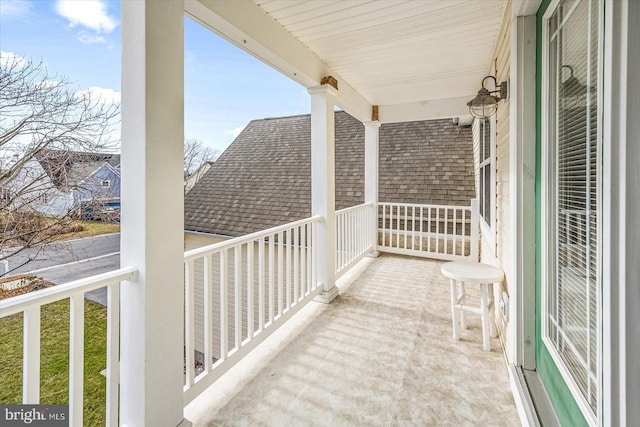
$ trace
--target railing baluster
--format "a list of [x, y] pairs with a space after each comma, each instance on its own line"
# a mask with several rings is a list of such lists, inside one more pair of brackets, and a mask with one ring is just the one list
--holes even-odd
[[220, 286], [219, 290], [220, 294], [220, 328], [221, 350], [221, 360], [227, 359], [228, 353], [228, 332], [227, 327], [228, 327], [227, 292], [227, 250], [225, 249], [220, 252]]
[[258, 286], [259, 296], [258, 294], [259, 306], [258, 310], [259, 318], [259, 323], [258, 327], [261, 332], [264, 328], [264, 304], [265, 306], [264, 293], [265, 284], [264, 275], [264, 257], [265, 255], [264, 250], [265, 242], [264, 237], [259, 238], [258, 257]]
[[458, 235], [458, 213], [459, 209], [457, 208], [453, 210], [453, 253], [454, 255], [458, 255], [458, 240], [459, 242]]
[[428, 229], [427, 233], [428, 237], [427, 238], [427, 251], [431, 253], [431, 242], [432, 236], [431, 238], [432, 232], [431, 234], [432, 224], [432, 208], [428, 206]]
[[445, 208], [444, 211], [444, 253], [447, 254], [449, 253], [449, 208]]
[[293, 289], [294, 293], [293, 297], [296, 304], [299, 298], [299, 272], [300, 274], [299, 265], [299, 256], [298, 239], [299, 241], [298, 232], [298, 227], [295, 227], [293, 231]]
[[119, 332], [120, 320], [119, 312], [120, 310], [120, 281], [107, 285], [107, 341], [106, 374], [106, 427], [114, 427], [118, 426], [119, 420], [119, 382], [120, 378], [119, 361], [119, 350], [120, 336]]
[[292, 247], [292, 233], [290, 229], [286, 231], [286, 247], [285, 245], [286, 253], [286, 263], [285, 267], [286, 273], [286, 308], [288, 311], [291, 307], [292, 291], [292, 279], [291, 275], [292, 269], [292, 261], [291, 257]]
[[84, 355], [84, 293], [75, 294], [70, 297], [70, 354], [69, 365], [70, 369], [69, 384], [69, 422], [70, 426], [83, 426], [83, 399], [84, 395], [83, 391]]
[[412, 215], [412, 221], [411, 219], [412, 225], [412, 232], [411, 249], [414, 250], [415, 250], [415, 223], [416, 219], [415, 212], [415, 206], [413, 206], [411, 207]]
[[307, 226], [306, 224], [301, 227], [300, 244], [301, 249], [300, 260], [300, 296], [301, 300], [306, 294], [307, 279], [306, 281], [307, 274], [306, 271], [307, 263], [306, 265], [307, 255], [307, 248], [306, 246], [307, 242], [306, 238], [307, 230]]
[[194, 319], [194, 291], [195, 287], [194, 280], [194, 260], [190, 259], [185, 264], [185, 349], [185, 367], [186, 385], [192, 385], [195, 376], [194, 367], [194, 328], [195, 324]]
[[401, 228], [400, 224], [401, 218], [401, 209], [400, 205], [397, 205], [397, 222], [396, 229], [397, 227], [396, 238], [396, 247], [400, 249], [400, 232]]
[[337, 243], [336, 248], [337, 246], [336, 259], [336, 267], [340, 270], [342, 266], [342, 261], [343, 257], [342, 253], [344, 249], [343, 246], [343, 218], [344, 217], [340, 216], [336, 218], [337, 226]]
[[463, 208], [462, 210], [462, 214], [463, 218], [461, 226], [461, 256], [465, 256], [466, 248], [466, 224], [468, 219], [467, 218], [467, 208]]
[[354, 212], [350, 212], [351, 224], [351, 239], [350, 237], [351, 245], [351, 252], [347, 264], [350, 264], [352, 260], [357, 257], [357, 225], [356, 221], [357, 217], [357, 212], [353, 211]]
[[[382, 247], [386, 246], [386, 217], [386, 205], [381, 203], [379, 206], [379, 210], [381, 207], [382, 211]], [[376, 219], [376, 221], [379, 214], [379, 212], [377, 212]]]
[[212, 297], [212, 262], [211, 255], [208, 254], [203, 257], [203, 296], [204, 314], [203, 318], [204, 328], [204, 370], [206, 374], [210, 371], [213, 358], [212, 353], [212, 339], [213, 327], [212, 306], [213, 302]]
[[284, 272], [284, 233], [279, 231], [278, 236], [278, 294], [277, 298], [278, 302], [278, 315], [281, 316], [283, 312], [283, 305], [284, 279], [285, 281]]
[[310, 293], [313, 288], [313, 254], [312, 245], [315, 245], [315, 241], [313, 241], [312, 237], [313, 228], [313, 224], [306, 224], [307, 246], [307, 279], [306, 283], [307, 287], [306, 289], [306, 293]]
[[343, 238], [344, 240], [342, 257], [342, 269], [347, 264], [350, 255], [351, 245], [350, 237], [351, 232], [350, 227], [350, 219], [348, 214], [343, 217]]
[[22, 400], [23, 404], [38, 404], [40, 396], [40, 341], [41, 309], [39, 305], [28, 307], [23, 313], [23, 395]]
[[254, 335], [254, 282], [254, 247], [255, 243], [251, 242], [247, 244], [247, 336], [250, 340]]
[[242, 344], [242, 316], [241, 283], [241, 271], [240, 266], [242, 257], [241, 252], [241, 246], [237, 245], [234, 249], [234, 322], [235, 344], [235, 349], [240, 349]]
[[408, 242], [408, 206], [404, 206], [404, 232], [404, 249], [407, 249], [408, 245], [407, 240]]
[[274, 287], [275, 289], [275, 279], [274, 275], [275, 271], [275, 252], [274, 241], [275, 235], [271, 235], [269, 238], [269, 321], [271, 324], [274, 320], [275, 302]]
[[357, 226], [357, 230], [356, 234], [358, 237], [358, 244], [357, 253], [360, 254], [363, 252], [364, 248], [363, 236], [366, 236], [365, 230], [368, 230], [368, 228], [365, 228], [366, 217], [363, 216], [363, 210], [359, 210], [357, 213], [358, 218], [356, 221]]
[[439, 253], [440, 251], [440, 208], [436, 208], [436, 252]]
[[420, 209], [420, 224], [419, 231], [420, 229], [419, 247], [419, 251], [422, 252], [423, 250], [423, 223], [424, 219], [423, 212], [423, 206], [421, 206]]
[[312, 264], [312, 290], [316, 288], [318, 283], [317, 280], [317, 240], [318, 242], [317, 235], [317, 226], [314, 222], [312, 225]]

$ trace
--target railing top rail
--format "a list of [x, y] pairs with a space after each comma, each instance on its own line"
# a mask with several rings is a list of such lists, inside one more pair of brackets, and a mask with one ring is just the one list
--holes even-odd
[[402, 203], [392, 202], [378, 202], [378, 205], [384, 205], [388, 206], [389, 205], [407, 207], [424, 207], [437, 208], [460, 209], [471, 209], [471, 206], [457, 205], [447, 205], [425, 204]]
[[133, 279], [137, 273], [137, 269], [133, 267], [125, 267], [119, 269], [70, 282], [63, 284], [17, 296], [0, 301], [0, 318], [21, 312], [33, 305], [40, 306], [64, 299], [80, 292], [86, 292], [103, 287], [111, 283]]
[[267, 229], [221, 242], [187, 251], [184, 255], [184, 261], [186, 262], [213, 253], [257, 240], [257, 239], [296, 227], [321, 221], [322, 217], [318, 215]]
[[340, 214], [344, 214], [349, 212], [364, 208], [365, 207], [373, 206], [373, 203], [369, 202], [370, 203], [365, 203], [358, 205], [342, 209], [335, 212], [336, 215]]

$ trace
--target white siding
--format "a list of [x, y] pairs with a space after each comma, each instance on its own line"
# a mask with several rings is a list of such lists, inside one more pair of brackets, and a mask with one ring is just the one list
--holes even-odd
[[[506, 349], [507, 325], [506, 319], [499, 312], [499, 302], [503, 292], [509, 293], [509, 284], [511, 277], [510, 223], [509, 212], [510, 208], [509, 185], [510, 172], [509, 167], [509, 100], [499, 102], [496, 114], [495, 133], [495, 172], [496, 186], [495, 205], [496, 209], [495, 214], [496, 221], [493, 240], [484, 234], [481, 239], [480, 257], [482, 262], [498, 266], [505, 271], [505, 280], [501, 286], [495, 286], [494, 295], [497, 325]], [[500, 32], [492, 59], [492, 65], [488, 73], [495, 76], [498, 83], [509, 79], [510, 71], [510, 33], [511, 1], [506, 7]], [[474, 120], [473, 128], [474, 156], [476, 179], [476, 192], [478, 192], [479, 184], [479, 124]]]

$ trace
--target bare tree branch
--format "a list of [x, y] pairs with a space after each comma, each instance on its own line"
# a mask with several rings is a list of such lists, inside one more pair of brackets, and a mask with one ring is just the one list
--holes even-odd
[[74, 162], [78, 160], [78, 156], [92, 156], [98, 153], [112, 152], [118, 148], [119, 141], [113, 137], [113, 127], [119, 122], [119, 104], [108, 103], [76, 88], [64, 77], [49, 74], [43, 62], [37, 63], [17, 57], [2, 57], [0, 64], [0, 261], [25, 249], [43, 244], [51, 240], [53, 230], [69, 224], [71, 219], [68, 213], [55, 217], [43, 214], [39, 209], [48, 197], [62, 197], [82, 189], [83, 183], [70, 179]]

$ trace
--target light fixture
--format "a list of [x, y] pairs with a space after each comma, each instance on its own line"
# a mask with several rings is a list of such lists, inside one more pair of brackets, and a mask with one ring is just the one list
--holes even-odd
[[[508, 92], [508, 82], [504, 81], [498, 85], [494, 76], [486, 76], [482, 81], [482, 87], [474, 98], [466, 104], [468, 105], [470, 114], [479, 119], [485, 119], [495, 114], [497, 107], [497, 103], [502, 100], [507, 98]], [[491, 91], [485, 88], [485, 81], [488, 79], [494, 79], [494, 86], [498, 88], [498, 89]], [[492, 95], [497, 93], [499, 95]]]
[[560, 100], [562, 108], [567, 109], [585, 107], [593, 99], [597, 96], [595, 86], [589, 86], [580, 82], [580, 81], [574, 74], [574, 68], [569, 65], [562, 65], [560, 69], [568, 69], [570, 73], [569, 77], [565, 80], [561, 82], [559, 89]]
[[561, 96], [565, 97], [569, 97], [582, 96], [586, 94], [588, 89], [586, 85], [582, 84], [574, 75], [574, 70], [572, 66], [568, 65], [562, 65], [561, 67], [562, 69], [567, 68], [570, 72], [570, 76], [566, 80], [562, 82], [561, 87]]

